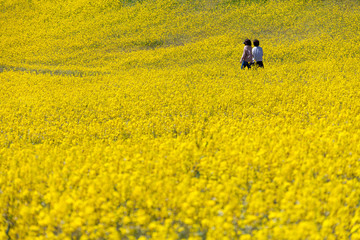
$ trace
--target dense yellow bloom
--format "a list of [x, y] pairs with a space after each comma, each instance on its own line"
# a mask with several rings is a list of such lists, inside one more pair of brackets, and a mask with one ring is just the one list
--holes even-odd
[[[58, 1], [32, 0], [0, 1], [0, 211], [2, 218], [0, 226], [0, 239], [282, 239], [360, 239], [360, 86], [358, 64], [360, 53], [360, 3], [356, 1], [274, 1], [233, 1], [229, 0], [207, 1], [158, 0], [130, 1], [103, 0], [99, 1], [72, 0]], [[264, 50], [264, 69], [239, 70], [244, 38], [258, 38]]]

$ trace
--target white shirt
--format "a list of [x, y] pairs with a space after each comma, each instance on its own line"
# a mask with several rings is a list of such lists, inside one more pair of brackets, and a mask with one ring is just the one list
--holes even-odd
[[252, 48], [252, 52], [253, 58], [256, 62], [262, 61], [263, 55], [263, 51], [261, 47], [257, 46], [257, 47]]

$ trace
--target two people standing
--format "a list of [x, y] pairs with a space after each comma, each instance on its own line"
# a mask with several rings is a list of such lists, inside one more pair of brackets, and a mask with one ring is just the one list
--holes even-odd
[[263, 68], [264, 67], [263, 62], [263, 51], [261, 47], [259, 45], [259, 40], [255, 39], [253, 42], [254, 44], [254, 48], [251, 47], [252, 43], [251, 44], [251, 40], [247, 39], [244, 42], [245, 46], [243, 52], [242, 59], [241, 57], [242, 66], [241, 64], [241, 69], [245, 69], [247, 67], [248, 69], [252, 68], [250, 67], [255, 64], [255, 66]]

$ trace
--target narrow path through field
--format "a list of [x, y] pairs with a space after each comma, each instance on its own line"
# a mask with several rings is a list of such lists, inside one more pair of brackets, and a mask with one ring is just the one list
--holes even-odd
[[78, 77], [89, 76], [93, 76], [110, 74], [109, 72], [93, 71], [88, 71], [68, 70], [56, 70], [42, 69], [38, 69], [22, 67], [17, 67], [4, 65], [0, 65], [0, 73], [4, 72], [5, 71], [18, 71], [34, 73], [39, 74], [62, 75], [60, 76], [74, 76]]

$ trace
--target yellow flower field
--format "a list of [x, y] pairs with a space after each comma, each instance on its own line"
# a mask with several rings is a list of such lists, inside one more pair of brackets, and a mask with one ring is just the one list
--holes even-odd
[[[360, 2], [355, 0], [294, 1], [178, 0], [103, 0], [97, 1], [75, 0], [0, 0], [0, 239], [192, 239], [312, 239], [360, 239], [360, 71], [358, 65], [360, 58]], [[264, 69], [239, 70], [244, 38], [259, 39], [264, 51]]]

